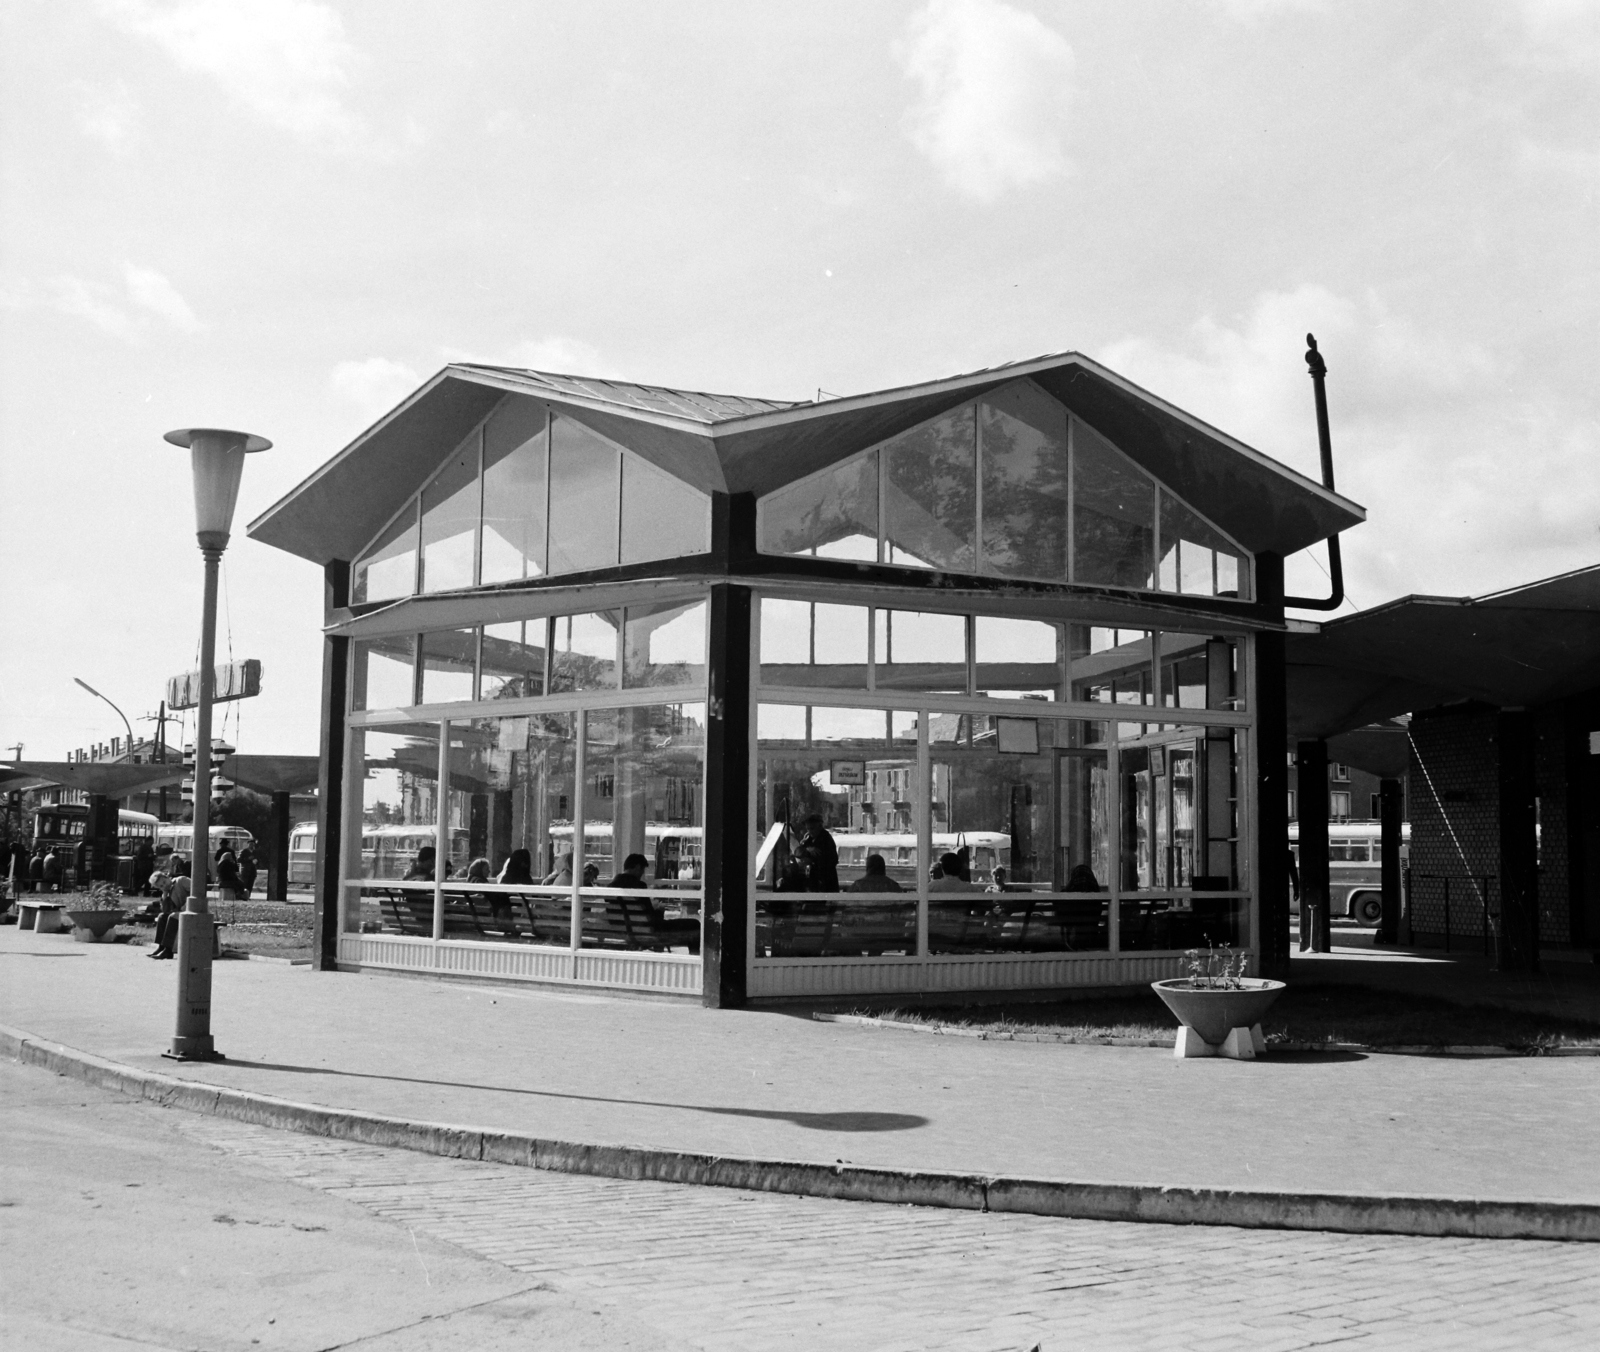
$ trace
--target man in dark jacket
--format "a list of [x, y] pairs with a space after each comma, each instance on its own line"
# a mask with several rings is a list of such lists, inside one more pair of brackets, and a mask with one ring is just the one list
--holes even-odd
[[805, 866], [808, 890], [814, 892], [836, 892], [840, 890], [838, 875], [838, 852], [833, 838], [826, 828], [820, 815], [813, 813], [805, 821], [806, 832], [795, 854]]

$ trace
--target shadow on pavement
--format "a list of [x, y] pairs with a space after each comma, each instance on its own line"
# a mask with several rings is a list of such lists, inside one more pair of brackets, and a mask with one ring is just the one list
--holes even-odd
[[1368, 1060], [1368, 1053], [1347, 1050], [1329, 1051], [1277, 1051], [1270, 1048], [1261, 1057], [1277, 1064], [1296, 1064], [1323, 1065]]
[[767, 1110], [605, 1097], [504, 1086], [467, 1083], [231, 1059], [225, 1063], [230, 1067], [313, 1075], [322, 1075], [388, 1081], [398, 1083], [540, 1097], [585, 1102], [654, 1107], [729, 1116], [781, 1121], [812, 1130], [832, 1132], [882, 1132], [911, 1130], [930, 1125], [930, 1118], [912, 1114], [862, 1111], [812, 1112], [793, 1110]]

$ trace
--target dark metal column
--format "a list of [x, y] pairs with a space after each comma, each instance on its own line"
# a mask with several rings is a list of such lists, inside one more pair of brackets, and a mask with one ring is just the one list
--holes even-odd
[[[1259, 945], [1261, 974], [1278, 979], [1287, 978], [1290, 954], [1288, 847], [1286, 642], [1282, 631], [1256, 633], [1253, 642], [1255, 670], [1254, 697], [1257, 778], [1254, 808], [1256, 815], [1255, 856], [1250, 863], [1259, 901]], [[1255, 579], [1258, 602], [1276, 618], [1283, 617], [1283, 561], [1280, 555], [1264, 553], [1255, 556]]]
[[1382, 913], [1376, 938], [1379, 944], [1398, 944], [1401, 906], [1401, 872], [1400, 857], [1402, 840], [1404, 795], [1401, 780], [1383, 777], [1380, 781], [1380, 871], [1382, 894]]
[[1297, 776], [1299, 800], [1299, 864], [1301, 883], [1300, 944], [1302, 951], [1327, 952], [1331, 951], [1329, 844], [1329, 785], [1326, 741], [1320, 739], [1297, 743]]
[[268, 879], [267, 900], [286, 901], [290, 859], [289, 858], [291, 793], [279, 790], [271, 794], [271, 851]]
[[748, 787], [751, 760], [750, 660], [752, 629], [752, 595], [747, 587], [719, 584], [711, 588], [709, 611], [708, 713], [706, 750], [704, 916], [702, 944], [704, 1003], [710, 1007], [741, 1007], [746, 1001], [746, 955], [750, 903], [749, 818]]
[[1537, 971], [1539, 967], [1539, 925], [1538, 902], [1535, 752], [1533, 720], [1525, 710], [1501, 710], [1497, 724], [1499, 783], [1500, 923], [1499, 970], [1504, 971]]
[[[318, 970], [335, 970], [337, 957], [345, 741], [350, 658], [350, 639], [331, 636], [325, 638], [321, 695], [320, 763], [318, 780], [317, 855], [314, 876], [314, 933], [316, 940], [312, 965]], [[333, 611], [349, 605], [350, 563], [336, 559], [325, 565], [325, 616], [331, 621]]]

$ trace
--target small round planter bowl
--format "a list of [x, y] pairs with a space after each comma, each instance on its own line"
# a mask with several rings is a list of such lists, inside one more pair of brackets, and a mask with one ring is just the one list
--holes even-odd
[[1284, 982], [1261, 978], [1242, 978], [1238, 989], [1219, 989], [1194, 988], [1187, 977], [1152, 982], [1152, 989], [1184, 1026], [1192, 1029], [1205, 1042], [1214, 1046], [1222, 1044], [1233, 1028], [1251, 1028], [1259, 1022], [1285, 987]]
[[125, 919], [125, 913], [120, 910], [77, 910], [65, 912], [66, 918], [72, 923], [74, 940], [81, 942], [105, 942], [110, 938], [115, 927]]

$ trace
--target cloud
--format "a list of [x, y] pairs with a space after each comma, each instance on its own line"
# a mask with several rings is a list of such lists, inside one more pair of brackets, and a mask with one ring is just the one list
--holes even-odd
[[232, 98], [258, 118], [309, 140], [339, 143], [354, 139], [361, 131], [360, 121], [346, 107], [342, 99], [361, 56], [345, 37], [342, 18], [331, 5], [304, 0], [101, 0], [101, 11], [122, 28], [156, 42], [181, 69], [214, 78]]
[[1325, 8], [1325, 0], [1211, 0], [1212, 6], [1237, 21], [1251, 24], [1293, 13], [1316, 12]]
[[200, 332], [204, 326], [164, 274], [128, 262], [124, 265], [125, 298], [135, 307], [131, 313], [112, 285], [68, 273], [40, 281], [12, 280], [0, 288], [0, 305], [13, 311], [47, 310], [86, 322], [107, 335], [129, 343], [138, 343], [146, 334], [155, 318], [184, 333]]
[[1070, 166], [1063, 146], [1074, 61], [1072, 49], [1063, 37], [1031, 14], [997, 0], [933, 0], [910, 19], [906, 37], [894, 45], [894, 54], [907, 78], [919, 91], [902, 124], [912, 143], [957, 191], [982, 201], [1062, 175]]
[[408, 365], [382, 357], [373, 357], [363, 360], [349, 360], [338, 363], [330, 374], [330, 384], [334, 391], [352, 403], [366, 417], [374, 419], [387, 412], [421, 384], [421, 377]]
[[125, 149], [138, 133], [143, 114], [125, 84], [119, 81], [114, 87], [93, 86], [79, 80], [74, 86], [76, 97], [76, 114], [79, 127], [89, 137], [100, 142], [114, 152]]
[[[1102, 350], [1106, 366], [1315, 479], [1319, 474], [1312, 392], [1302, 357], [1306, 330], [1314, 331], [1329, 366], [1328, 393], [1337, 483], [1341, 492], [1368, 507], [1369, 522], [1348, 534], [1344, 548], [1350, 595], [1363, 607], [1410, 591], [1475, 594], [1594, 562], [1600, 541], [1600, 478], [1589, 469], [1600, 457], [1600, 433], [1578, 397], [1547, 385], [1507, 357], [1430, 330], [1390, 310], [1378, 296], [1351, 297], [1309, 283], [1289, 291], [1261, 293], [1243, 314], [1225, 319], [1202, 316], [1185, 342], [1172, 346], [1133, 336]], [[1294, 559], [1289, 589], [1304, 595], [1325, 585], [1314, 567]]]
[[124, 277], [129, 297], [135, 305], [162, 319], [180, 331], [192, 333], [200, 331], [204, 327], [196, 317], [188, 304], [164, 275], [152, 269], [141, 267], [130, 262], [124, 265]]
[[539, 339], [524, 339], [508, 347], [487, 353], [454, 346], [445, 346], [438, 349], [439, 358], [445, 362], [475, 363], [540, 371], [544, 373], [603, 379], [621, 379], [621, 373], [601, 356], [593, 345], [580, 339], [559, 335], [550, 335]]

